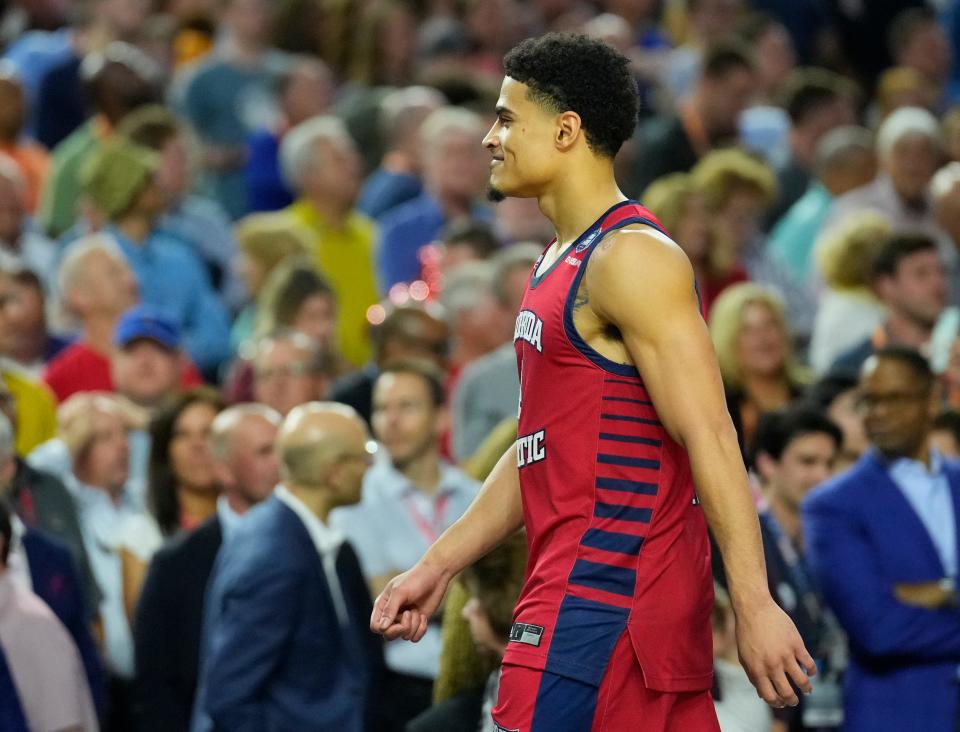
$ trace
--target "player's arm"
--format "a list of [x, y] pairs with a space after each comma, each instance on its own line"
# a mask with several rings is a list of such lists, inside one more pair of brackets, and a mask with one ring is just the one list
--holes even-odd
[[439, 606], [450, 580], [460, 571], [487, 553], [501, 541], [520, 527], [523, 520], [515, 446], [511, 446], [497, 463], [469, 508], [431, 547], [420, 561], [410, 570], [392, 579], [376, 600], [371, 618], [371, 629], [390, 639], [420, 640], [426, 631], [428, 622]]
[[723, 557], [736, 616], [740, 657], [759, 694], [772, 705], [797, 704], [797, 699], [787, 680], [787, 676], [805, 692], [811, 688], [800, 663], [813, 673], [815, 667], [795, 628], [769, 595], [759, 526], [735, 432], [726, 405], [714, 350], [698, 307], [691, 266], [680, 248], [661, 234], [650, 230], [621, 230], [597, 246], [584, 276], [587, 304], [599, 318], [616, 326], [669, 434], [688, 451], [698, 496]]

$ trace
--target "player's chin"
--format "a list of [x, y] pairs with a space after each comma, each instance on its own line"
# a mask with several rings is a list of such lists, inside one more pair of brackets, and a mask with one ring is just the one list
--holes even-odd
[[492, 180], [488, 182], [486, 192], [487, 199], [492, 202], [497, 203], [503, 201], [508, 195], [503, 189], [495, 185]]

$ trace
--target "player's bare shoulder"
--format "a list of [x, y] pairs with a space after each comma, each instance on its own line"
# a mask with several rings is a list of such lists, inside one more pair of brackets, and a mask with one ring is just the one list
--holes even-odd
[[625, 308], [641, 307], [646, 303], [657, 303], [661, 306], [667, 302], [689, 299], [694, 294], [692, 266], [683, 250], [665, 234], [649, 226], [632, 225], [607, 234], [598, 245], [591, 258], [584, 276], [588, 289], [593, 295], [594, 304], [601, 312], [614, 318]]

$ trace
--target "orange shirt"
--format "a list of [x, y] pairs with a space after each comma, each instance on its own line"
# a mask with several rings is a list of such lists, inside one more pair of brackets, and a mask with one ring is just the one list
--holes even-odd
[[30, 142], [16, 145], [0, 145], [0, 152], [10, 157], [18, 166], [24, 178], [26, 186], [26, 204], [27, 210], [31, 215], [35, 212], [50, 166], [50, 159], [48, 153], [38, 144]]

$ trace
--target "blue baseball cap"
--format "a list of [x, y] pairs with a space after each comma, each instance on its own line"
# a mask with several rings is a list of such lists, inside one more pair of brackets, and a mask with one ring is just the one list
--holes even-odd
[[122, 348], [134, 341], [144, 339], [149, 339], [168, 349], [173, 350], [180, 347], [180, 331], [176, 323], [157, 310], [148, 306], [138, 305], [125, 312], [121, 317], [114, 330], [114, 342], [116, 346]]

